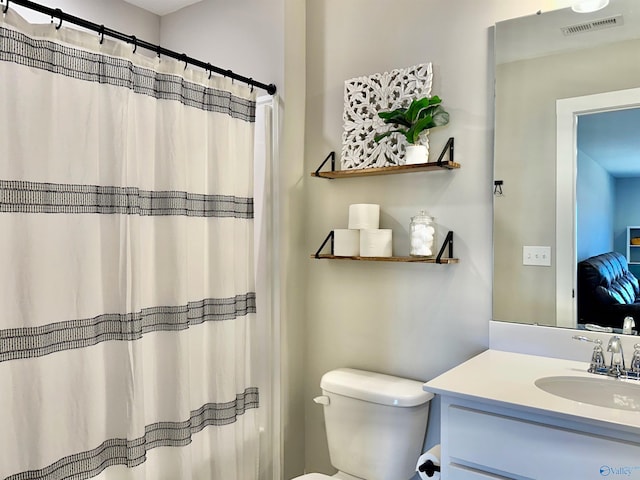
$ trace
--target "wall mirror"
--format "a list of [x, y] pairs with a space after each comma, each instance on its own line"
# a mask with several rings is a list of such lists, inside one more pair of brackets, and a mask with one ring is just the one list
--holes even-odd
[[[640, 3], [636, 0], [611, 0], [606, 8], [590, 13], [577, 13], [567, 8], [500, 22], [495, 27], [495, 56], [496, 62], [494, 178], [498, 183], [494, 197], [494, 265], [493, 320], [583, 329], [585, 321], [578, 315], [578, 263], [603, 253], [618, 252], [630, 264], [628, 268], [640, 278], [640, 248], [631, 247], [629, 238], [640, 237], [640, 117]], [[602, 316], [601, 326], [610, 323]], [[635, 327], [640, 329], [640, 313]]]

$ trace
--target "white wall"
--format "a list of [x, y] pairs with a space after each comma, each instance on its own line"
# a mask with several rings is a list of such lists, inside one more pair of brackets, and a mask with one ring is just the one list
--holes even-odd
[[[160, 41], [160, 17], [147, 11], [131, 5], [121, 0], [96, 0], [92, 1], [82, 0], [45, 0], [37, 2], [54, 9], [59, 8], [65, 13], [88, 20], [94, 23], [105, 26], [129, 35], [135, 35], [140, 39], [156, 44]], [[21, 7], [10, 4], [11, 8], [15, 8], [24, 18], [34, 23], [48, 23], [51, 18], [37, 12]]]
[[[433, 93], [442, 97], [452, 119], [448, 126], [431, 131], [431, 155], [439, 153], [450, 135], [456, 138], [456, 160], [462, 164], [460, 171], [412, 174], [332, 181], [305, 177], [302, 182], [307, 195], [307, 254], [314, 253], [330, 229], [346, 227], [348, 206], [353, 203], [381, 203], [383, 227], [392, 228], [399, 244], [406, 235], [410, 217], [425, 208], [436, 217], [442, 231], [455, 231], [455, 253], [461, 264], [448, 266], [299, 259], [301, 267], [308, 269], [306, 321], [306, 471], [333, 473], [328, 456], [321, 408], [311, 402], [318, 393], [321, 374], [340, 366], [362, 368], [426, 381], [487, 347], [492, 287], [492, 205], [493, 71], [490, 27], [496, 22], [550, 7], [554, 2], [497, 0], [432, 0], [428, 2], [416, 0], [307, 0], [307, 88], [305, 168], [308, 176], [332, 150], [341, 151], [343, 84], [346, 79], [430, 61], [434, 64]], [[438, 404], [431, 412], [427, 446], [439, 442]]]

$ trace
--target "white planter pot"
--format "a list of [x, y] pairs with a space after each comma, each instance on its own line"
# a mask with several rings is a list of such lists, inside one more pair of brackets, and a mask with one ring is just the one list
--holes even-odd
[[426, 146], [422, 145], [409, 145], [406, 147], [405, 164], [407, 165], [427, 163], [428, 161], [428, 150]]

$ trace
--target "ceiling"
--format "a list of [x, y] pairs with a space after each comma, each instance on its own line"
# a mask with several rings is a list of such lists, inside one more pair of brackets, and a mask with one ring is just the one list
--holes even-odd
[[638, 132], [640, 128], [640, 108], [629, 109], [584, 115], [579, 116], [577, 132], [578, 149], [589, 156], [614, 177], [618, 178], [627, 177], [640, 177], [640, 136]]
[[182, 8], [192, 4], [198, 3], [203, 0], [124, 0], [125, 2], [139, 7], [160, 16], [166, 15], [174, 12]]
[[[532, 15], [497, 23], [495, 31], [496, 39], [495, 62], [499, 64], [564, 52], [588, 48], [599, 45], [638, 38], [640, 30], [640, 9], [638, 0], [611, 0], [610, 6], [594, 13], [576, 13], [567, 8], [546, 12], [542, 15]], [[572, 35], [565, 35], [561, 28], [582, 25], [586, 23], [610, 18], [620, 16], [620, 20], [615, 27], [581, 31]]]

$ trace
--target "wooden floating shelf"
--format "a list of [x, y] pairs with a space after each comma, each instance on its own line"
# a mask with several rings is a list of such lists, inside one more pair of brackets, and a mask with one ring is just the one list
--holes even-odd
[[373, 168], [342, 170], [318, 172], [311, 172], [312, 177], [333, 179], [358, 177], [367, 176], [374, 176], [406, 173], [435, 171], [440, 170], [451, 170], [460, 168], [460, 164], [452, 161], [444, 161], [440, 162], [431, 162], [420, 164], [394, 166]]
[[[392, 262], [419, 263], [427, 263], [434, 264], [438, 263], [435, 258], [427, 258], [410, 256], [406, 257], [371, 257], [349, 256], [337, 256], [329, 254], [319, 254], [318, 256], [314, 255], [310, 255], [312, 259], [350, 260], [361, 261]], [[459, 263], [459, 259], [455, 258], [441, 258], [439, 264], [454, 264]]]
[[[334, 231], [331, 230], [316, 253], [310, 256], [313, 259], [325, 259], [346, 260], [365, 261], [388, 262], [422, 263], [435, 264], [452, 264], [460, 262], [457, 258], [453, 258], [453, 231], [448, 232], [440, 250], [438, 254], [431, 258], [416, 256], [367, 257], [363, 256], [338, 256], [334, 255]], [[331, 254], [319, 254], [330, 241], [331, 248]], [[444, 257], [444, 253], [448, 247], [448, 257]]]

